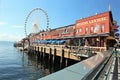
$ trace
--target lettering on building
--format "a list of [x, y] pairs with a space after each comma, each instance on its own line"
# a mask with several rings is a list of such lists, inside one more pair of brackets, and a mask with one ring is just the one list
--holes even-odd
[[101, 22], [107, 20], [107, 17], [101, 17], [103, 18], [99, 18], [91, 20], [85, 21], [86, 22], [77, 23], [77, 26], [85, 25], [94, 23]]

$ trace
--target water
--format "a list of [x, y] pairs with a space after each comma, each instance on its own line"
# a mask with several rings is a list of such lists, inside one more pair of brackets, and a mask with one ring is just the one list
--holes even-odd
[[0, 80], [35, 80], [41, 77], [45, 76], [44, 72], [43, 70], [38, 68], [38, 64], [36, 67], [36, 62], [35, 62], [33, 58], [33, 60], [28, 58], [30, 57], [25, 53], [19, 51], [15, 48], [13, 46], [13, 42], [6, 42], [2, 41], [1, 43], [0, 41]]
[[[54, 65], [52, 64], [52, 60], [48, 60], [48, 55], [46, 54], [44, 59], [42, 58], [38, 60], [35, 56], [32, 55], [34, 54], [29, 54], [22, 52], [21, 52], [14, 47], [13, 46], [13, 42], [10, 42], [0, 41], [0, 80], [36, 80], [42, 77], [50, 74], [59, 70], [65, 68], [65, 66], [63, 67], [61, 69], [60, 65], [60, 57], [56, 57], [56, 59]], [[72, 64], [76, 63], [76, 61], [70, 60], [68, 58], [68, 66], [72, 65]], [[63, 64], [65, 65], [65, 63]]]

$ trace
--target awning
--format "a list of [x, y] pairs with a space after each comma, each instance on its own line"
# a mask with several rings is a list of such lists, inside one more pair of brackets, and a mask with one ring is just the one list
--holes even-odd
[[81, 38], [86, 37], [84, 38], [91, 37], [96, 37], [100, 36], [101, 37], [106, 37], [110, 35], [107, 33], [102, 33], [100, 34], [90, 34], [78, 35], [74, 37], [77, 38]]

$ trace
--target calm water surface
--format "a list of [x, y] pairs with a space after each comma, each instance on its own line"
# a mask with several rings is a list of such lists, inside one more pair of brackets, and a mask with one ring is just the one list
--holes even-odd
[[[49, 73], [49, 70], [45, 69], [43, 69], [40, 65], [36, 65], [36, 64], [35, 60], [30, 58], [30, 57], [27, 56], [27, 54], [19, 51], [15, 48], [13, 46], [13, 42], [2, 42], [4, 41], [0, 42], [0, 80], [35, 80], [46, 75], [46, 74], [50, 74]], [[48, 72], [48, 73], [45, 74], [45, 71]]]
[[[38, 60], [37, 59], [36, 57], [30, 54], [28, 55], [27, 53], [21, 52], [14, 47], [13, 46], [13, 42], [10, 42], [0, 41], [0, 80], [36, 80], [42, 77], [57, 71], [64, 68], [65, 66], [65, 62], [64, 65], [61, 69], [60, 64], [60, 57], [57, 57], [53, 66], [52, 61], [53, 60], [48, 60], [48, 58], [47, 53], [45, 57], [46, 58], [42, 58]], [[76, 61], [70, 60], [68, 62], [68, 66], [72, 65], [72, 64], [76, 63]]]

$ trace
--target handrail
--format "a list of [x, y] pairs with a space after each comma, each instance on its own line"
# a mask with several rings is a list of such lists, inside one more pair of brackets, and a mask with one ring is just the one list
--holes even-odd
[[[110, 63], [112, 60], [113, 53], [106, 59], [104, 60], [106, 61], [100, 62], [103, 64], [98, 66], [100, 67], [98, 70], [96, 74], [96, 75], [93, 76], [92, 80], [96, 80], [102, 76], [103, 76], [104, 72], [107, 72], [105, 74], [108, 74], [110, 70], [111, 67], [109, 66], [112, 66], [107, 63]], [[106, 75], [104, 75], [104, 77], [102, 79], [104, 78], [105, 80]], [[110, 67], [108, 69], [107, 65], [108, 66]], [[107, 67], [107, 71], [105, 68]], [[108, 76], [109, 75], [107, 75], [107, 76]]]

